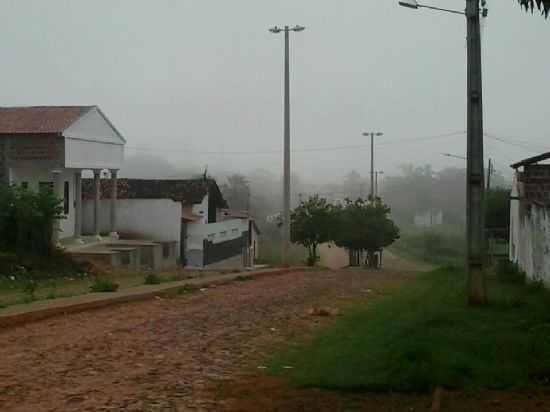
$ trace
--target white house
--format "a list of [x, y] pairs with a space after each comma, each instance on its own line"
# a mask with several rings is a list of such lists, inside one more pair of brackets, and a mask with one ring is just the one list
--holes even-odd
[[[176, 242], [176, 255], [181, 262], [190, 267], [214, 267], [232, 268], [252, 265], [249, 248], [256, 239], [250, 236], [250, 218], [234, 217], [228, 216], [224, 211], [227, 205], [216, 182], [212, 179], [199, 178], [184, 180], [117, 179], [117, 229], [123, 238], [148, 239], [157, 242]], [[94, 229], [92, 224], [94, 188], [92, 180], [84, 180], [84, 233], [91, 233]], [[103, 181], [101, 187], [101, 196], [108, 199], [112, 195], [113, 181]], [[107, 215], [107, 208], [100, 208], [105, 216], [100, 216], [100, 233], [107, 233], [109, 229]]]
[[515, 163], [511, 166], [515, 171], [514, 179], [511, 193], [509, 259], [518, 264], [520, 268], [526, 272], [529, 279], [542, 281], [550, 286], [550, 164], [538, 164], [550, 158], [550, 152]]
[[415, 214], [414, 219], [414, 225], [418, 227], [431, 227], [443, 224], [443, 213], [441, 210], [435, 211], [437, 210], [427, 210], [426, 212], [420, 213]]
[[[123, 162], [125, 140], [101, 110], [96, 106], [48, 106], [44, 107], [0, 107], [0, 183], [21, 185], [35, 191], [41, 188], [51, 188], [58, 197], [64, 200], [64, 218], [59, 221], [54, 232], [58, 240], [80, 238], [82, 231], [82, 214], [81, 187], [82, 173], [85, 169], [93, 171], [96, 191], [94, 233], [98, 235], [99, 197], [99, 183], [102, 171], [108, 170], [112, 179], [116, 181], [117, 173]], [[110, 232], [116, 233], [116, 190], [110, 203]]]

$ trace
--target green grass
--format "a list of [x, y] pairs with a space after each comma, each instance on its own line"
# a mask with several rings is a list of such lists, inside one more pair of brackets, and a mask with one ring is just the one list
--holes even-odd
[[308, 343], [302, 343], [274, 355], [269, 367], [270, 373], [283, 375], [298, 385], [350, 391], [391, 391], [420, 392], [429, 390], [438, 385], [453, 389], [519, 388], [536, 383], [549, 383], [550, 376], [550, 291], [535, 285], [502, 284], [493, 279], [489, 283], [491, 304], [481, 308], [468, 308], [465, 303], [465, 288], [464, 275], [458, 269], [446, 268], [422, 275], [407, 283], [394, 294], [383, 298], [367, 307], [365, 303], [357, 304], [349, 310], [331, 327], [323, 331]]
[[[81, 295], [90, 293], [90, 288], [94, 282], [93, 276], [71, 277], [62, 277], [40, 280], [37, 281], [36, 288], [33, 300], [29, 299], [29, 295], [25, 290], [25, 282], [22, 278], [13, 280], [0, 276], [0, 308], [3, 308], [22, 303], [29, 303], [32, 301], [49, 300], [59, 298]], [[105, 275], [104, 275], [114, 282], [120, 285], [119, 290], [122, 290], [143, 285], [147, 276], [146, 274], [138, 272], [119, 272]], [[184, 280], [208, 275], [212, 272], [192, 272], [176, 271], [172, 272], [161, 273], [153, 275], [163, 283]]]

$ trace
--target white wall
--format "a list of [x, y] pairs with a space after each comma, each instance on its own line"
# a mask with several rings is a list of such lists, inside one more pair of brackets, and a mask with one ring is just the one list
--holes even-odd
[[[75, 171], [68, 169], [62, 169], [59, 178], [59, 192], [56, 194], [61, 200], [64, 196], [64, 185], [67, 181], [69, 185], [69, 213], [60, 222], [60, 228], [59, 239], [69, 238], [74, 236], [75, 218], [74, 196], [75, 192]], [[21, 168], [13, 167], [10, 171], [10, 182], [13, 184], [20, 184], [27, 181], [29, 190], [38, 191], [39, 186], [39, 182], [54, 182], [54, 176], [50, 170], [43, 169]]]
[[62, 133], [65, 138], [65, 167], [70, 168], [95, 169], [120, 169], [123, 162], [125, 141], [114, 128], [108, 120], [97, 108], [92, 108]]
[[203, 240], [206, 239], [216, 244], [241, 237], [243, 232], [248, 230], [248, 224], [247, 220], [239, 219], [232, 219], [210, 224], [192, 223], [188, 225], [188, 248], [203, 249]]
[[203, 199], [201, 203], [193, 205], [192, 209], [192, 213], [198, 216], [201, 216], [202, 218], [200, 222], [204, 224], [208, 224], [208, 207], [209, 195], [206, 195]]
[[[550, 286], [550, 212], [545, 208], [532, 204], [529, 212], [526, 200], [512, 200], [510, 212], [511, 213], [510, 232], [510, 260], [517, 263], [526, 273], [529, 279], [543, 281], [546, 285]], [[518, 190], [514, 181], [514, 188], [512, 192], [512, 196], [518, 196]]]
[[84, 140], [65, 138], [65, 167], [70, 168], [95, 169], [119, 169], [123, 166], [124, 152], [124, 146], [117, 144], [93, 142]]
[[69, 127], [63, 131], [63, 135], [69, 138], [86, 140], [98, 142], [107, 142], [119, 144], [125, 144], [124, 140], [113, 127], [108, 120], [97, 108], [92, 108]]
[[[156, 241], [175, 241], [179, 244], [176, 249], [178, 258], [180, 252], [182, 207], [180, 202], [175, 202], [169, 199], [118, 199], [117, 204], [117, 229], [118, 233]], [[93, 200], [85, 200], [83, 204], [83, 234], [93, 234]], [[100, 233], [108, 233], [110, 229], [110, 199], [103, 199], [100, 203]]]

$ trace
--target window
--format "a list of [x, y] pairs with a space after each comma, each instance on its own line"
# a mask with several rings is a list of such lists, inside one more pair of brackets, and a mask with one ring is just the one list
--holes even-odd
[[53, 182], [39, 182], [39, 191], [43, 191], [48, 190], [53, 192]]
[[63, 200], [64, 214], [67, 215], [69, 214], [69, 198], [70, 194], [69, 187], [69, 183], [70, 182], [66, 181], [64, 183], [64, 195]]
[[164, 243], [162, 244], [163, 258], [165, 258], [165, 259], [170, 257], [171, 255], [171, 244], [169, 243]]
[[21, 182], [21, 187], [24, 189], [28, 189], [28, 182], [24, 181], [25, 182]]

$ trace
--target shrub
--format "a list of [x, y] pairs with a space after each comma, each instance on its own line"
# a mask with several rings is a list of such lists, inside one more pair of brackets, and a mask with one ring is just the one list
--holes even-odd
[[144, 284], [149, 285], [156, 285], [162, 283], [162, 280], [158, 275], [154, 274], [148, 274], [145, 279]]
[[90, 287], [91, 292], [116, 292], [120, 285], [108, 279], [98, 277], [96, 278], [95, 278], [93, 283]]
[[0, 185], [0, 232], [2, 236], [0, 240], [0, 249], [10, 251], [17, 251], [25, 253], [29, 251], [37, 255], [48, 256], [55, 250], [52, 241], [54, 219], [62, 218], [63, 209], [61, 205], [61, 200], [56, 198], [52, 192], [47, 190], [36, 192], [30, 191], [20, 187]]
[[36, 298], [35, 293], [38, 285], [37, 283], [33, 278], [26, 276], [23, 281], [23, 291], [25, 295], [24, 301], [28, 303], [36, 300]]

